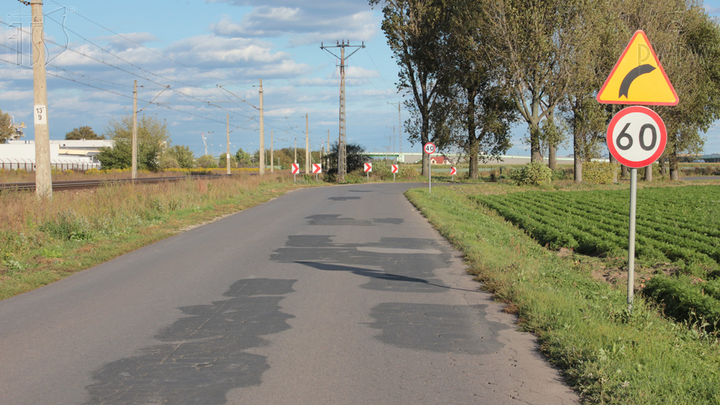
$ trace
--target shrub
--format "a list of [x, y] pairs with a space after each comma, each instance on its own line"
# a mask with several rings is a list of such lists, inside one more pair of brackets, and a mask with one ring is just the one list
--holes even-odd
[[586, 181], [598, 184], [612, 184], [615, 171], [616, 173], [617, 168], [614, 164], [607, 162], [584, 162], [582, 172], [583, 180]]
[[513, 181], [519, 185], [541, 185], [550, 183], [552, 179], [552, 170], [550, 169], [544, 164], [540, 162], [531, 162], [524, 166], [510, 171], [509, 176]]
[[373, 172], [371, 173], [372, 177], [381, 179], [382, 180], [391, 180], [393, 176], [392, 177], [391, 165], [388, 161], [382, 160], [377, 160], [373, 162]]
[[399, 168], [397, 177], [404, 180], [414, 180], [419, 179], [420, 175], [414, 167], [405, 165], [400, 165]]
[[649, 280], [642, 292], [656, 302], [664, 304], [665, 315], [669, 316], [679, 321], [694, 322], [698, 320], [702, 321], [701, 327], [710, 332], [715, 331], [720, 320], [720, 301], [709, 295], [704, 295], [699, 285], [693, 285], [687, 277], [674, 278], [658, 275]]

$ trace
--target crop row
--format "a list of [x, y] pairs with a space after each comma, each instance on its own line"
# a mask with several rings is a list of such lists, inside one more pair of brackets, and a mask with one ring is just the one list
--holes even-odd
[[[603, 191], [582, 191], [578, 192], [530, 192], [472, 197], [478, 202], [494, 210], [511, 222], [524, 229], [539, 242], [552, 248], [568, 247], [585, 254], [597, 254], [622, 251], [627, 251], [629, 198], [627, 192]], [[706, 271], [718, 268], [720, 261], [720, 233], [716, 212], [720, 203], [720, 187], [679, 187], [641, 190], [638, 196], [638, 210], [636, 232], [636, 256], [654, 262], [674, 261], [684, 265], [696, 264]]]

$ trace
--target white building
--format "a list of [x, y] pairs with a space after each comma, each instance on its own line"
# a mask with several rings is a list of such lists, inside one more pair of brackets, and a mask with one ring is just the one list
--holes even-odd
[[[55, 168], [61, 170], [87, 170], [93, 168], [101, 168], [97, 157], [102, 147], [114, 147], [114, 141], [110, 140], [50, 140], [51, 165]], [[10, 140], [5, 144], [0, 144], [0, 169], [5, 170], [19, 169], [33, 171], [35, 164], [35, 143], [31, 140]]]

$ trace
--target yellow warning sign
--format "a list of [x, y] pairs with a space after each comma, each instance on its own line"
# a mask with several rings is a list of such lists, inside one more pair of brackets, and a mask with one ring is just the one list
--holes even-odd
[[601, 103], [610, 104], [651, 105], [678, 105], [679, 99], [644, 31], [638, 30], [634, 35], [599, 92], [596, 100]]

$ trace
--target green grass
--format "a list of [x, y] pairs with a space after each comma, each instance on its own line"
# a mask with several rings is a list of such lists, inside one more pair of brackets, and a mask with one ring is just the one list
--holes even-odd
[[429, 196], [426, 189], [409, 190], [407, 196], [448, 240], [464, 253], [471, 272], [501, 301], [505, 302], [509, 311], [518, 315], [521, 328], [538, 336], [542, 352], [563, 371], [568, 383], [579, 392], [586, 403], [630, 404], [720, 404], [720, 353], [717, 340], [699, 328], [673, 322], [661, 315], [655, 307], [636, 296], [633, 314], [628, 316], [625, 309], [625, 291], [592, 277], [599, 260], [575, 254], [563, 257], [542, 247], [525, 233], [490, 210], [469, 199], [468, 195], [488, 193], [482, 186], [466, 186], [462, 188], [436, 187]]

